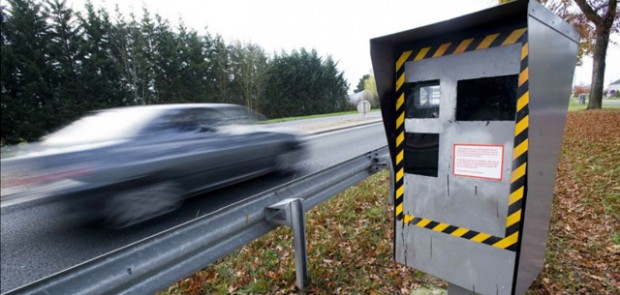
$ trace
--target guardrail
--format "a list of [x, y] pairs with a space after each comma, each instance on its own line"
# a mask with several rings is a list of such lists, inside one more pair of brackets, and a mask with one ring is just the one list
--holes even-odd
[[213, 213], [180, 225], [48, 277], [5, 293], [8, 294], [147, 294], [156, 292], [194, 273], [233, 251], [274, 230], [279, 225], [273, 218], [273, 206], [287, 199], [301, 199], [303, 211], [307, 211], [336, 194], [357, 183], [387, 166], [389, 154], [386, 146], [374, 151], [321, 171], [280, 186], [274, 189], [220, 209]]

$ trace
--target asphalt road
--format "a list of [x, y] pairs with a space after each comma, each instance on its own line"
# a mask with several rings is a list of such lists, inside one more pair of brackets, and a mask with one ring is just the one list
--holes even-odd
[[76, 216], [68, 216], [63, 214], [60, 206], [52, 204], [9, 212], [1, 216], [1, 271], [0, 292], [4, 293], [17, 287], [34, 281], [142, 239], [237, 201], [245, 199], [276, 186], [323, 169], [386, 145], [385, 135], [381, 124], [374, 124], [320, 134], [308, 137], [310, 151], [307, 159], [298, 164], [296, 173], [286, 176], [271, 174], [240, 184], [187, 200], [179, 210], [127, 229], [118, 231], [105, 229], [95, 223], [80, 222]]

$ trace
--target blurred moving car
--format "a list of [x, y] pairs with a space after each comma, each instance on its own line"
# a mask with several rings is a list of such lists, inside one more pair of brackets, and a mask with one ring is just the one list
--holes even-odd
[[290, 171], [301, 158], [304, 152], [304, 142], [298, 134], [253, 123], [264, 117], [242, 106], [227, 104], [173, 104], [116, 108], [94, 112], [47, 136], [39, 143], [29, 145], [22, 155], [2, 160], [2, 202], [35, 196], [61, 200], [75, 208], [97, 214], [112, 228], [123, 228], [171, 211], [179, 207], [185, 197], [235, 183], [273, 171]]

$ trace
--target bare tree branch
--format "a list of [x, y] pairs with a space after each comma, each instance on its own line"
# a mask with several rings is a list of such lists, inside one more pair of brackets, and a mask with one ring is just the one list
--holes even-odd
[[574, 0], [588, 20], [589, 20], [594, 23], [597, 27], [603, 25], [603, 18], [597, 14], [586, 0]]
[[618, 13], [617, 0], [610, 0], [609, 3], [609, 7], [606, 13], [604, 18], [604, 22], [606, 27], [611, 29], [613, 26], [614, 22], [618, 22]]

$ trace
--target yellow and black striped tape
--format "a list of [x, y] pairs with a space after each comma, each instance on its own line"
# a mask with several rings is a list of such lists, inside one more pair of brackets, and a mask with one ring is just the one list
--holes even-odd
[[[395, 136], [395, 157], [394, 161], [395, 173], [395, 194], [394, 198], [395, 214], [398, 221], [439, 232], [504, 249], [516, 251], [524, 208], [526, 186], [528, 143], [529, 109], [528, 66], [528, 52], [527, 29], [523, 28], [474, 38], [463, 39], [458, 42], [449, 42], [402, 52], [395, 62], [396, 79], [395, 84], [396, 109]], [[405, 114], [405, 95], [403, 86], [405, 82], [405, 75], [404, 64], [409, 61], [415, 61], [495, 47], [512, 45], [518, 43], [522, 44], [521, 51], [521, 63], [518, 81], [515, 133], [508, 213], [505, 237], [498, 237], [468, 229], [434, 221], [404, 213], [404, 152], [405, 130], [404, 126]]]

